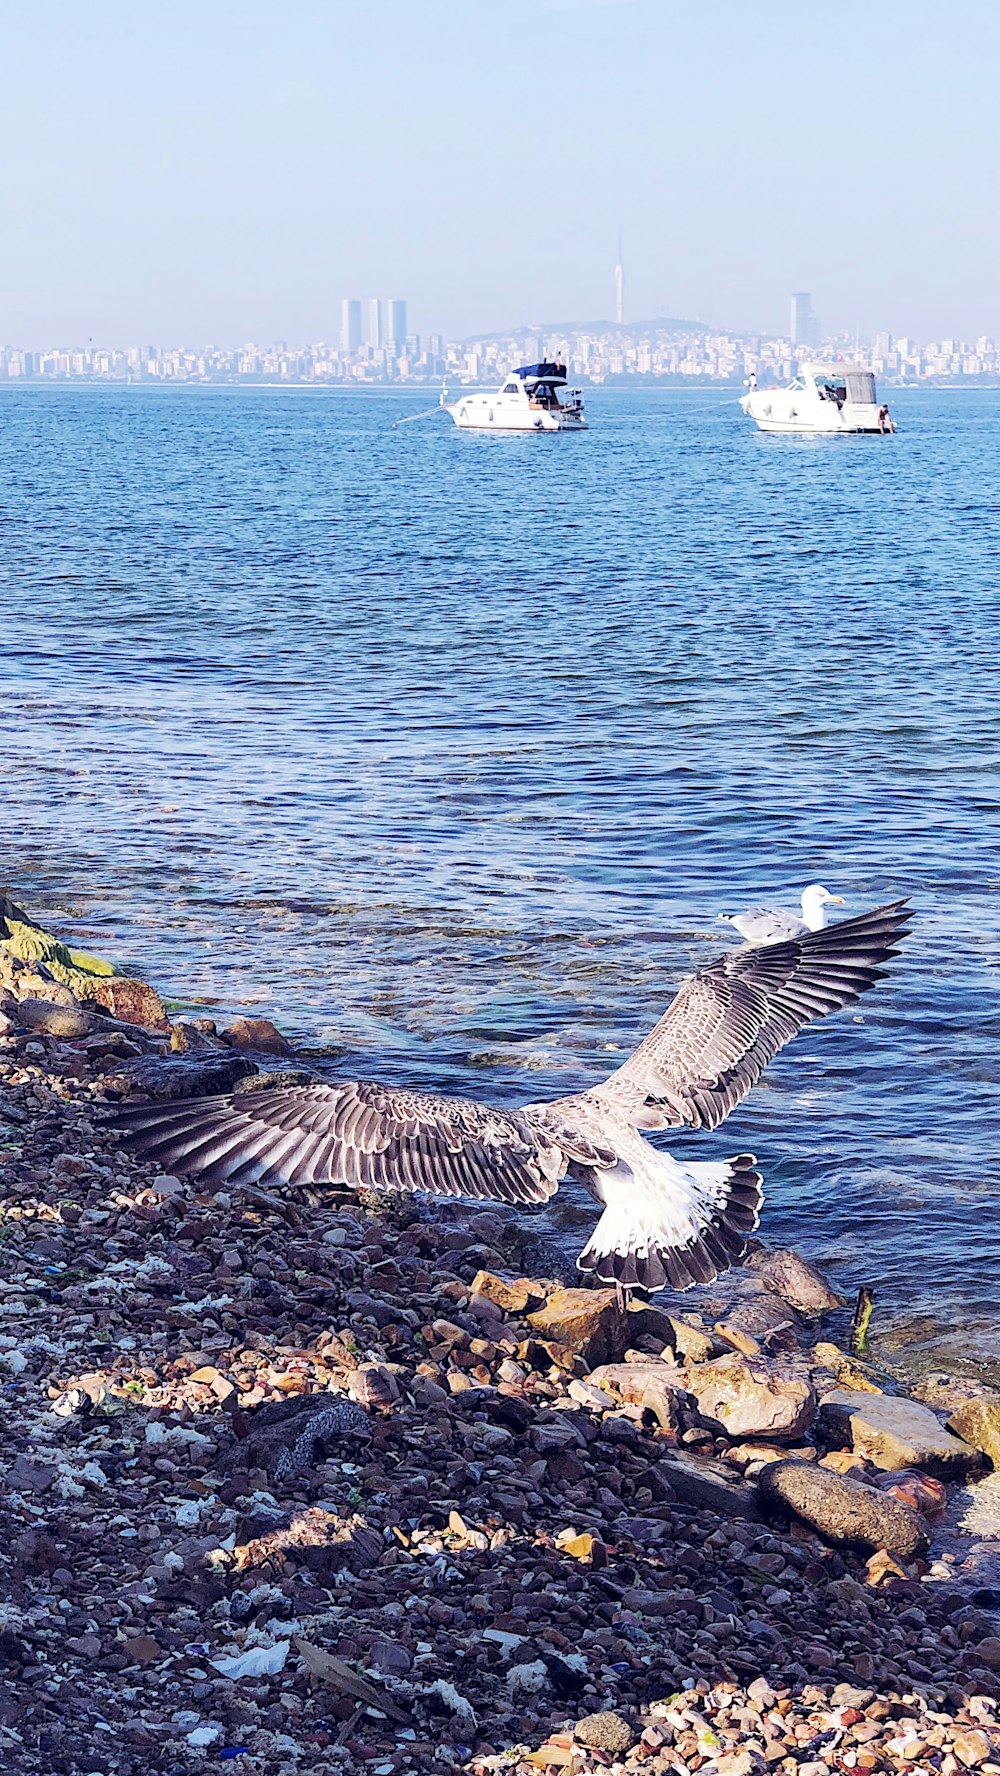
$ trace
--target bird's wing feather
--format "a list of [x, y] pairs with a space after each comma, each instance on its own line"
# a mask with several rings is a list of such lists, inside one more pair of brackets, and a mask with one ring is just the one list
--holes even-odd
[[570, 1161], [592, 1162], [599, 1156], [592, 1143], [569, 1128], [547, 1126], [545, 1116], [499, 1110], [476, 1101], [390, 1088], [370, 1082], [350, 1081], [228, 1094], [220, 1097], [122, 1107], [110, 1119], [131, 1151], [179, 1172], [201, 1174], [207, 1181], [308, 1186], [336, 1184], [458, 1197], [490, 1198], [510, 1203], [546, 1201], [554, 1192]]
[[730, 950], [684, 982], [663, 1018], [623, 1065], [589, 1095], [620, 1107], [637, 1126], [649, 1129], [683, 1125], [708, 1129], [717, 1127], [750, 1090], [774, 1055], [809, 1022], [855, 1000], [879, 979], [882, 965], [896, 953], [896, 944], [907, 934], [905, 900], [779, 944]]

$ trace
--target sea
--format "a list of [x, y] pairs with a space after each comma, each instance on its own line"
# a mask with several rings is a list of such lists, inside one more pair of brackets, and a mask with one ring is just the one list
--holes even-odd
[[[859, 1006], [811, 1027], [773, 1062], [761, 1084], [717, 1132], [670, 1139], [689, 1158], [755, 1151], [767, 1185], [761, 1235], [824, 1266], [848, 1303], [862, 1284], [874, 1289], [873, 1352], [893, 1373], [972, 1372], [1000, 1382], [1000, 853], [1000, 527], [996, 510], [1000, 391], [893, 393], [894, 438], [761, 436], [726, 391], [587, 391], [588, 433], [510, 437], [460, 432], [440, 413], [402, 425], [429, 403], [427, 392], [5, 387], [0, 392], [0, 718], [3, 809], [0, 887], [64, 936], [152, 979], [180, 1016], [270, 1016], [324, 1076], [358, 1075], [515, 1103], [564, 1094], [602, 1078], [661, 1015], [682, 977], [737, 940], [717, 916], [757, 902], [793, 907], [807, 882], [844, 896], [840, 917], [909, 896], [914, 929], [888, 976]], [[574, 1255], [594, 1215], [571, 1187], [535, 1216], [540, 1233]]]

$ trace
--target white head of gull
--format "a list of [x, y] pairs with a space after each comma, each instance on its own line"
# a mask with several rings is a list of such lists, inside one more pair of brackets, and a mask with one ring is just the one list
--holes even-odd
[[790, 911], [758, 906], [750, 908], [738, 915], [719, 914], [719, 920], [733, 926], [750, 945], [769, 945], [826, 928], [826, 906], [845, 904], [842, 896], [832, 894], [820, 884], [813, 884], [804, 889], [801, 898], [802, 916]]
[[742, 1257], [762, 1202], [761, 1175], [750, 1153], [698, 1163], [655, 1149], [643, 1136], [666, 1128], [714, 1130], [753, 1088], [770, 1059], [808, 1023], [853, 1002], [875, 985], [908, 929], [902, 900], [834, 926], [763, 946], [749, 944], [724, 953], [685, 980], [658, 1025], [607, 1079], [557, 1100], [505, 1110], [480, 1101], [355, 1080], [246, 1090], [215, 1097], [120, 1107], [110, 1119], [129, 1148], [171, 1171], [200, 1175], [208, 1185], [255, 1185], [313, 1194], [325, 1185], [495, 1200], [514, 1206], [548, 1201], [564, 1178], [583, 1186], [603, 1211], [576, 1264], [605, 1282], [649, 1292], [710, 1282]]

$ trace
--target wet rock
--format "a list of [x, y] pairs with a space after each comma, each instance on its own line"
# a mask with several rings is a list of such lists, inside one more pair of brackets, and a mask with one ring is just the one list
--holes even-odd
[[786, 1334], [794, 1349], [794, 1333], [803, 1326], [800, 1317], [792, 1307], [775, 1295], [762, 1293], [756, 1297], [738, 1302], [728, 1316], [727, 1324], [732, 1330], [741, 1332], [759, 1341], [769, 1341]]
[[235, 1053], [212, 1053], [192, 1055], [150, 1056], [130, 1062], [106, 1077], [107, 1083], [131, 1095], [141, 1095], [160, 1101], [207, 1096], [231, 1091], [240, 1080], [255, 1071], [254, 1064], [248, 1057]]
[[947, 1431], [929, 1408], [910, 1399], [838, 1389], [822, 1399], [819, 1416], [820, 1430], [833, 1444], [847, 1443], [876, 1467], [887, 1470], [918, 1468], [942, 1479], [955, 1478], [974, 1471], [983, 1464], [980, 1453]]
[[966, 1443], [986, 1455], [996, 1470], [1000, 1471], [1000, 1394], [985, 1394], [962, 1401], [952, 1413], [948, 1421], [948, 1428]]
[[943, 1482], [932, 1477], [915, 1471], [888, 1472], [880, 1473], [878, 1480], [879, 1489], [896, 1498], [927, 1518], [934, 1518], [943, 1513], [947, 1502], [947, 1492]]
[[763, 1436], [766, 1440], [786, 1441], [799, 1437], [809, 1428], [815, 1415], [816, 1401], [811, 1383], [802, 1376], [782, 1374], [762, 1362], [733, 1355], [685, 1370], [685, 1385], [697, 1401], [701, 1416], [715, 1424], [724, 1435], [739, 1441]]
[[905, 1560], [926, 1549], [928, 1538], [922, 1519], [907, 1505], [858, 1481], [834, 1473], [822, 1466], [785, 1460], [762, 1469], [757, 1488], [766, 1510], [779, 1516], [793, 1515], [819, 1532], [827, 1541], [872, 1553], [883, 1549]]
[[653, 1303], [644, 1301], [637, 1296], [628, 1301], [628, 1323], [631, 1336], [645, 1336], [653, 1339], [663, 1348], [676, 1349], [676, 1322], [665, 1309]]
[[666, 1481], [675, 1497], [682, 1502], [697, 1509], [711, 1510], [726, 1518], [758, 1519], [760, 1514], [756, 1487], [745, 1484], [735, 1477], [732, 1469], [713, 1459], [700, 1457], [679, 1449], [672, 1449], [661, 1457], [655, 1472]]
[[747, 1261], [747, 1267], [753, 1270], [767, 1289], [780, 1297], [799, 1312], [808, 1316], [817, 1316], [840, 1305], [840, 1298], [826, 1277], [791, 1248], [754, 1252]]
[[240, 1017], [221, 1032], [222, 1041], [238, 1050], [282, 1056], [287, 1056], [293, 1053], [291, 1045], [274, 1024], [269, 1019]]
[[167, 1033], [170, 1027], [170, 1022], [159, 994], [147, 983], [133, 977], [110, 975], [89, 978], [81, 982], [77, 989], [82, 999], [89, 999], [99, 1004], [118, 1021], [153, 1031]]
[[620, 1361], [628, 1344], [628, 1324], [627, 1315], [614, 1290], [560, 1288], [553, 1293], [542, 1308], [528, 1314], [528, 1321], [542, 1339], [556, 1343], [580, 1355], [591, 1365]]
[[[143, 981], [118, 973], [112, 965], [82, 951], [74, 951], [30, 919], [26, 912], [6, 897], [0, 896], [0, 945], [12, 981], [19, 976], [19, 992], [36, 992], [36, 983], [57, 982], [80, 1000], [96, 1000], [118, 1020], [164, 1031], [170, 1028], [160, 996]], [[57, 995], [43, 991], [42, 997], [53, 998]]]
[[320, 1082], [319, 1075], [306, 1068], [285, 1068], [252, 1071], [238, 1081], [232, 1089], [239, 1094], [254, 1091], [313, 1085]]
[[672, 1343], [679, 1357], [690, 1363], [699, 1363], [710, 1359], [715, 1348], [712, 1336], [703, 1329], [686, 1320], [668, 1315], [672, 1333]]
[[574, 1727], [573, 1734], [576, 1741], [587, 1748], [606, 1752], [614, 1756], [624, 1755], [637, 1741], [639, 1736], [627, 1719], [616, 1711], [610, 1710], [583, 1717]]

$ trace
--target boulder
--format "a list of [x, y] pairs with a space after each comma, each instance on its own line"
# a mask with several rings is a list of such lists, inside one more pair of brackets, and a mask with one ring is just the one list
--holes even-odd
[[824, 1275], [791, 1249], [766, 1250], [762, 1249], [749, 1257], [748, 1267], [754, 1270], [766, 1288], [802, 1314], [814, 1316], [840, 1306], [840, 1298]]
[[684, 1385], [697, 1401], [699, 1414], [736, 1442], [761, 1437], [771, 1441], [790, 1441], [800, 1436], [812, 1425], [817, 1401], [810, 1381], [803, 1376], [780, 1373], [762, 1361], [732, 1355], [684, 1370]]
[[668, 1484], [674, 1495], [680, 1502], [698, 1510], [709, 1510], [725, 1518], [758, 1520], [760, 1516], [756, 1486], [749, 1485], [734, 1477], [733, 1469], [713, 1459], [696, 1456], [685, 1450], [671, 1448], [656, 1464], [655, 1472]]
[[211, 1053], [192, 1055], [150, 1056], [131, 1061], [105, 1076], [107, 1084], [126, 1093], [138, 1093], [160, 1101], [207, 1096], [230, 1091], [244, 1077], [255, 1070], [253, 1062], [241, 1053]]
[[294, 1051], [288, 1041], [269, 1019], [240, 1017], [221, 1032], [221, 1038], [227, 1045], [245, 1051], [283, 1056], [291, 1055]]
[[943, 1479], [957, 1478], [982, 1466], [981, 1454], [944, 1428], [930, 1408], [910, 1399], [839, 1388], [822, 1399], [819, 1414], [820, 1429], [831, 1444], [847, 1444], [882, 1471], [916, 1468]]
[[580, 1355], [591, 1365], [619, 1361], [629, 1342], [628, 1317], [615, 1290], [559, 1288], [553, 1293], [543, 1307], [527, 1315], [528, 1322], [542, 1339], [554, 1342]]
[[726, 1324], [732, 1329], [743, 1333], [758, 1341], [771, 1340], [775, 1335], [783, 1333], [794, 1333], [803, 1326], [800, 1317], [791, 1306], [776, 1296], [762, 1292], [758, 1296], [737, 1302], [727, 1317]]
[[649, 1337], [657, 1342], [662, 1350], [669, 1346], [672, 1350], [677, 1348], [675, 1330], [676, 1323], [664, 1308], [637, 1297], [632, 1297], [628, 1302], [629, 1325], [632, 1335]]
[[73, 1041], [93, 1034], [100, 1029], [102, 1021], [97, 1014], [86, 1011], [77, 1005], [69, 1006], [41, 998], [27, 997], [21, 1000], [16, 1010], [16, 1020], [21, 1027], [62, 1040]]
[[120, 1021], [166, 1032], [170, 1024], [159, 996], [146, 982], [119, 973], [114, 965], [82, 951], [73, 950], [49, 934], [12, 901], [0, 895], [0, 944], [13, 979], [20, 969], [19, 992], [37, 992], [47, 981], [58, 982], [81, 1000], [95, 1000]]
[[94, 1001], [118, 1021], [158, 1032], [169, 1032], [170, 1022], [159, 994], [147, 983], [134, 977], [111, 975], [86, 978], [78, 983], [77, 990], [81, 999]]
[[898, 1558], [907, 1559], [925, 1550], [929, 1538], [921, 1516], [899, 1500], [851, 1478], [833, 1473], [825, 1467], [796, 1461], [780, 1461], [763, 1469], [758, 1480], [758, 1493], [767, 1513], [780, 1518], [791, 1515], [808, 1524], [830, 1543], [856, 1548], [870, 1554], [884, 1549]]
[[996, 1470], [1000, 1471], [1000, 1394], [985, 1394], [961, 1402], [952, 1413], [948, 1421], [948, 1428], [966, 1443], [986, 1455]]

